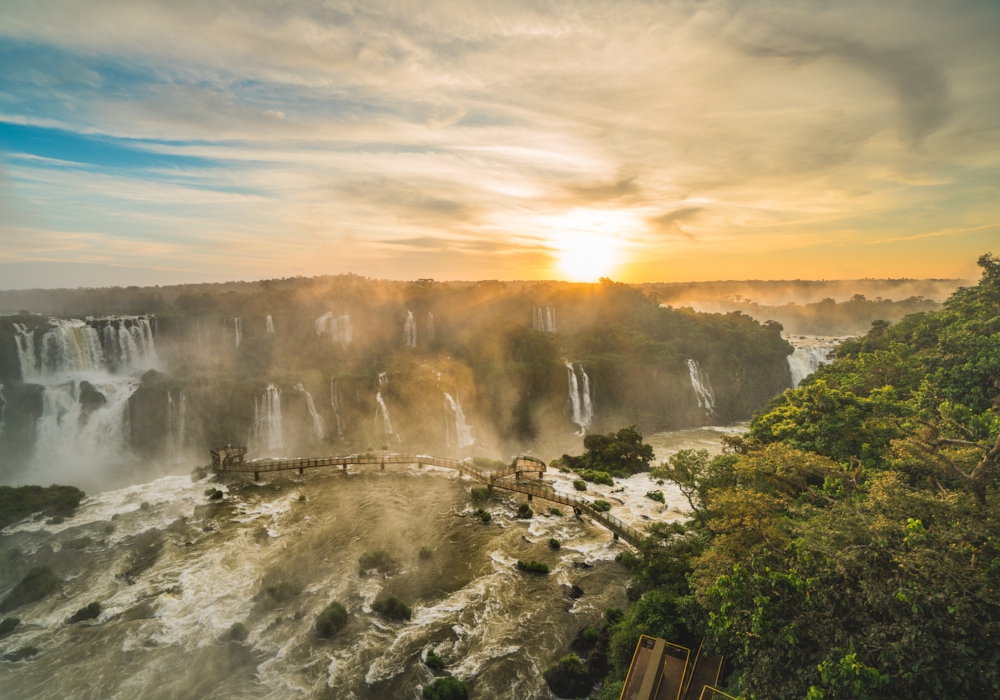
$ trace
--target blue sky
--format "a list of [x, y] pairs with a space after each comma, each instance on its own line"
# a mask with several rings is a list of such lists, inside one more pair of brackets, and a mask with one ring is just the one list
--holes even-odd
[[348, 3], [36, 1], [0, 5], [0, 288], [246, 279], [346, 272], [403, 279], [554, 278], [587, 280], [603, 275], [629, 281], [736, 278], [949, 277], [974, 275], [974, 259], [1000, 242], [1000, 11], [996, 2], [762, 2]]

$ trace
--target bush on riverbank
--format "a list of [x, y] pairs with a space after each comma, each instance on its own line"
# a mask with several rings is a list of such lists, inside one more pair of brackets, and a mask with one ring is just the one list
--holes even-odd
[[447, 676], [437, 679], [429, 685], [423, 687], [422, 692], [422, 697], [426, 700], [468, 700], [468, 691], [466, 685], [452, 676]]
[[315, 624], [315, 628], [318, 635], [322, 638], [330, 638], [336, 635], [347, 624], [348, 616], [346, 608], [338, 602], [334, 601], [329, 604], [317, 617]]
[[412, 611], [401, 599], [394, 595], [390, 595], [385, 598], [377, 600], [372, 604], [372, 610], [377, 613], [394, 620], [410, 620], [412, 616]]
[[547, 575], [549, 572], [549, 568], [547, 564], [533, 560], [528, 561], [522, 560], [517, 560], [517, 567], [522, 571], [530, 573]]
[[46, 566], [32, 568], [29, 572], [0, 603], [0, 613], [5, 613], [24, 605], [38, 601], [50, 594], [58, 587], [59, 578], [51, 568]]
[[663, 492], [658, 490], [659, 491], [646, 492], [646, 497], [659, 503], [664, 504], [665, 502], [665, 498]]
[[93, 602], [88, 605], [78, 610], [74, 615], [69, 618], [69, 624], [74, 624], [83, 621], [97, 619], [101, 612], [101, 604], [98, 602]]
[[359, 566], [362, 573], [364, 573], [372, 570], [376, 570], [380, 573], [391, 573], [397, 570], [398, 566], [386, 550], [377, 550], [371, 553], [365, 552], [359, 558]]
[[71, 486], [54, 485], [49, 487], [33, 486], [12, 487], [0, 485], [0, 528], [13, 524], [39, 511], [45, 516], [72, 517], [85, 495], [83, 491]]
[[588, 470], [626, 477], [633, 474], [649, 470], [654, 454], [653, 447], [643, 442], [643, 436], [633, 425], [608, 434], [589, 434], [584, 439], [585, 454], [578, 456], [563, 455], [562, 461], [578, 474]]
[[574, 488], [579, 491], [586, 491], [587, 487], [586, 482], [580, 479], [578, 479], [573, 481]]
[[604, 471], [588, 470], [584, 470], [579, 473], [579, 475], [582, 480], [600, 485], [614, 486], [614, 482], [610, 474]]
[[593, 501], [592, 506], [600, 512], [606, 512], [610, 511], [611, 507], [610, 503], [604, 500], [597, 500]]
[[487, 487], [479, 487], [471, 489], [471, 497], [473, 501], [485, 501], [489, 499], [492, 495], [490, 491]]
[[557, 663], [549, 667], [543, 674], [547, 684], [554, 694], [562, 698], [584, 698], [588, 696], [593, 686], [593, 682], [589, 674], [577, 655], [572, 653], [565, 656]]

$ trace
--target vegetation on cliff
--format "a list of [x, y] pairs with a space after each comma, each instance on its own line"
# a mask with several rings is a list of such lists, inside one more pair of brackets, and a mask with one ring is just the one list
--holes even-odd
[[992, 697], [1000, 691], [1000, 529], [1000, 260], [988, 255], [979, 260], [984, 275], [979, 285], [958, 290], [938, 312], [907, 317], [897, 324], [875, 323], [868, 335], [841, 345], [837, 360], [799, 388], [787, 391], [754, 417], [747, 437], [729, 439], [726, 454], [712, 459], [705, 452], [681, 452], [653, 474], [678, 484], [696, 516], [686, 523], [655, 524], [635, 554], [623, 557], [632, 570], [633, 604], [616, 627], [611, 646], [612, 682], [621, 680], [642, 632], [692, 646], [703, 636], [707, 648], [727, 655], [734, 667], [728, 683], [734, 695], [779, 700], [832, 698], [928, 699]]
[[37, 512], [52, 516], [71, 517], [85, 495], [80, 489], [70, 486], [53, 485], [49, 487], [33, 486], [12, 487], [0, 485], [0, 529]]

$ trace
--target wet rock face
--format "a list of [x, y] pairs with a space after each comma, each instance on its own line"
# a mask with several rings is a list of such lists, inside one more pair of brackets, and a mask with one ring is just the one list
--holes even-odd
[[83, 415], [88, 415], [94, 411], [104, 406], [107, 402], [107, 398], [88, 381], [81, 381], [79, 387], [79, 401], [81, 405]]
[[567, 596], [574, 600], [581, 598], [584, 594], [584, 590], [577, 585], [573, 584], [574, 585], [562, 585], [561, 587]]

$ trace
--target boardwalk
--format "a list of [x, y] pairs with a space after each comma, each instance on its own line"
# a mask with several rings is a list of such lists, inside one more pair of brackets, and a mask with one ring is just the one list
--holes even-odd
[[557, 493], [547, 484], [538, 482], [546, 470], [546, 464], [537, 458], [522, 455], [515, 458], [508, 467], [498, 470], [486, 470], [478, 468], [470, 461], [461, 461], [425, 455], [387, 453], [383, 454], [356, 454], [334, 457], [245, 461], [246, 448], [241, 446], [229, 446], [212, 451], [212, 468], [218, 473], [252, 473], [257, 481], [262, 473], [296, 470], [302, 475], [306, 469], [325, 467], [376, 466], [383, 470], [386, 465], [429, 465], [456, 470], [488, 486], [491, 490], [495, 488], [526, 494], [530, 502], [534, 497], [573, 508], [577, 515], [587, 515], [600, 525], [611, 531], [616, 541], [620, 537], [634, 546], [642, 536], [642, 533], [606, 512], [600, 511], [589, 501], [584, 498]]

